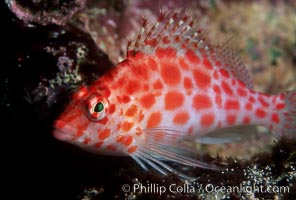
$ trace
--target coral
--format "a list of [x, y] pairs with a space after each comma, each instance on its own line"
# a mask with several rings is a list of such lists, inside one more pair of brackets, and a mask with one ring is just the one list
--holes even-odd
[[42, 0], [33, 1], [6, 0], [7, 5], [14, 14], [26, 24], [36, 23], [37, 24], [46, 25], [50, 24], [65, 25], [67, 22], [73, 15], [84, 7], [86, 2], [85, 0], [80, 0], [62, 1], [58, 0], [50, 1], [40, 1]]

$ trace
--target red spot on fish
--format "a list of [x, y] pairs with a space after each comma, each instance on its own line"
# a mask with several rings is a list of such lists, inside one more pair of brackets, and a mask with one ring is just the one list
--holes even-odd
[[201, 125], [205, 127], [210, 127], [214, 122], [215, 118], [214, 114], [210, 113], [209, 113], [202, 115], [200, 121]]
[[184, 77], [183, 84], [185, 89], [189, 90], [193, 88], [193, 84], [190, 78], [188, 77]]
[[128, 122], [126, 121], [122, 123], [121, 126], [121, 130], [127, 132], [133, 127], [134, 123], [132, 122]]
[[219, 79], [219, 75], [216, 69], [213, 74], [214, 79], [218, 80]]
[[129, 137], [128, 135], [123, 143], [126, 147], [131, 145], [133, 141], [133, 136], [129, 135]]
[[111, 144], [109, 145], [108, 146], [107, 144], [106, 149], [112, 151], [116, 151], [117, 148], [115, 148], [117, 147]]
[[179, 64], [181, 68], [185, 70], [189, 70], [189, 67], [184, 58], [179, 58]]
[[189, 119], [189, 116], [187, 112], [179, 112], [181, 113], [177, 113], [174, 118], [173, 121], [175, 124], [183, 125], [187, 123]]
[[261, 95], [260, 97], [259, 95], [258, 100], [262, 106], [267, 107], [269, 106], [269, 103], [267, 102], [266, 101]]
[[162, 118], [162, 114], [158, 111], [157, 112], [153, 112], [150, 116], [147, 123], [147, 128], [151, 128], [155, 127], [160, 123]]
[[184, 98], [183, 94], [177, 91], [172, 91], [168, 92], [165, 96], [165, 109], [168, 110], [172, 110], [177, 108], [183, 105], [184, 99]]
[[85, 139], [84, 137], [83, 144], [85, 144], [85, 145], [89, 144], [90, 141], [91, 143], [91, 139], [87, 137]]
[[205, 88], [210, 87], [211, 83], [211, 79], [209, 75], [205, 74], [206, 73], [198, 69], [195, 69], [193, 72], [194, 78], [196, 85], [202, 89], [207, 89]]
[[231, 85], [234, 86], [236, 85], [236, 80], [234, 79], [231, 80]]
[[84, 130], [82, 129], [78, 129], [76, 133], [75, 137], [80, 137], [84, 134], [85, 128]]
[[[140, 84], [138, 80], [133, 80], [129, 81], [126, 87], [126, 90], [128, 94], [132, 94], [139, 90], [140, 88]], [[119, 87], [123, 86], [119, 84]]]
[[203, 63], [203, 65], [207, 68], [211, 70], [212, 68], [213, 70], [213, 67], [210, 61], [206, 58], [204, 58]]
[[129, 155], [130, 154], [134, 153], [137, 149], [137, 146], [135, 145], [130, 147], [129, 147], [127, 151], [128, 151]]
[[151, 46], [154, 47], [157, 45], [157, 39], [155, 38], [151, 39], [146, 39], [145, 41], [145, 45]]
[[266, 116], [266, 112], [262, 109], [258, 108], [260, 109], [257, 109], [255, 113], [257, 117], [262, 118], [264, 118]]
[[94, 147], [99, 148], [103, 145], [103, 142], [101, 140], [100, 142], [96, 142], [94, 145]]
[[176, 58], [177, 51], [174, 49], [170, 47], [164, 48], [158, 47], [155, 52], [155, 55], [161, 59], [168, 58]]
[[141, 122], [144, 118], [144, 116], [143, 111], [140, 111], [138, 122]]
[[86, 121], [86, 122], [78, 124], [77, 125], [77, 130], [78, 128], [76, 135], [77, 137], [81, 137], [82, 136], [84, 132], [87, 128], [89, 125], [89, 121]]
[[98, 133], [98, 138], [101, 140], [103, 140], [109, 137], [110, 135], [110, 129], [105, 129], [101, 131], [100, 129]]
[[115, 104], [111, 104], [109, 108], [109, 114], [110, 114], [114, 113], [116, 109], [116, 105]]
[[144, 63], [142, 63], [141, 66], [134, 66], [130, 68], [133, 74], [133, 76], [145, 79], [148, 79], [149, 77], [148, 72], [148, 68], [149, 66]]
[[151, 69], [151, 70], [156, 71], [158, 70], [158, 64], [157, 63], [153, 58], [149, 57], [147, 63], [148, 61], [148, 64]]
[[213, 84], [213, 89], [216, 94], [221, 94], [221, 90], [219, 86], [215, 84], [214, 86]]
[[205, 95], [195, 95], [193, 99], [193, 107], [198, 111], [204, 109], [208, 109], [212, 107], [212, 103], [210, 97]]
[[178, 43], [182, 40], [181, 39], [179, 35], [176, 35], [174, 39], [175, 42]]
[[219, 73], [225, 78], [229, 78], [230, 77], [229, 72], [222, 68], [220, 70], [219, 68]]
[[143, 132], [141, 128], [139, 127], [137, 127], [136, 130], [136, 135], [139, 136], [143, 134]]
[[272, 121], [276, 123], [279, 123], [280, 122], [279, 115], [277, 113], [273, 113], [272, 116]]
[[161, 70], [161, 75], [165, 83], [170, 85], [174, 85], [180, 83], [181, 78], [181, 74], [180, 71], [176, 65], [172, 63], [171, 64], [167, 64], [164, 62], [163, 62]]
[[215, 102], [220, 109], [222, 106], [222, 99], [221, 95], [216, 95], [215, 98]]
[[235, 100], [227, 100], [225, 103], [224, 108], [227, 110], [239, 110], [240, 106], [239, 102]]
[[141, 105], [145, 108], [148, 109], [155, 103], [155, 98], [153, 94], [146, 94], [148, 95], [144, 95], [140, 100]]
[[170, 42], [170, 40], [168, 36], [164, 36], [166, 37], [162, 38], [162, 42], [165, 44], [169, 44]]
[[227, 82], [223, 81], [221, 85], [224, 92], [229, 95], [232, 96], [233, 94], [233, 92], [231, 88]]
[[249, 96], [249, 100], [251, 103], [255, 103], [255, 99], [252, 95], [250, 98]]
[[125, 114], [126, 116], [131, 117], [132, 117], [136, 114], [137, 110], [138, 110], [136, 105], [131, 105], [127, 110]]
[[234, 125], [236, 121], [237, 117], [236, 115], [232, 114], [231, 115], [227, 115], [226, 120], [229, 125]]
[[188, 59], [191, 63], [195, 64], [199, 64], [200, 63], [200, 59], [199, 58], [195, 53], [193, 50], [189, 49], [185, 54], [186, 59]]
[[245, 124], [249, 124], [250, 122], [250, 117], [249, 116], [245, 116], [243, 119], [243, 123]]
[[278, 103], [277, 105], [276, 103], [276, 109], [279, 110], [283, 109], [285, 106], [286, 105], [282, 103]]
[[55, 128], [59, 129], [63, 129], [67, 124], [67, 122], [60, 120], [58, 120], [56, 121], [54, 127], [55, 125]]
[[159, 79], [158, 80], [157, 79], [153, 85], [153, 88], [156, 89], [163, 89], [163, 85]]
[[221, 62], [220, 61], [216, 61], [215, 64], [218, 68], [219, 67], [221, 66]]
[[244, 83], [242, 81], [238, 80], [237, 81], [238, 85], [242, 88], [246, 87]]
[[242, 97], [246, 97], [247, 95], [247, 94], [246, 90], [242, 89], [243, 88], [238, 88], [237, 91], [238, 95]]
[[277, 96], [273, 96], [272, 99], [272, 104], [276, 104], [275, 103], [277, 99]]
[[253, 106], [251, 103], [246, 103], [245, 105], [245, 109], [248, 110], [252, 110]]
[[121, 96], [117, 96], [117, 98], [120, 104], [121, 103], [127, 103], [131, 101], [129, 100], [131, 100], [129, 96], [125, 95]]
[[105, 87], [100, 91], [102, 91], [102, 95], [107, 98], [111, 95], [111, 91], [107, 88], [109, 87]]

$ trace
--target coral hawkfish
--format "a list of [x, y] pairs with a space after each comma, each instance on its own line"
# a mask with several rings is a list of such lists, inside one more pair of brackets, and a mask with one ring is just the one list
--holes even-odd
[[187, 144], [192, 142], [211, 143], [220, 143], [238, 140], [246, 133], [246, 126], [261, 125], [268, 127], [272, 133], [281, 135], [290, 134], [296, 129], [296, 92], [292, 91], [274, 95], [266, 94], [254, 91], [251, 77], [245, 66], [235, 50], [227, 43], [223, 45], [214, 46], [206, 41], [198, 24], [197, 18], [186, 12], [176, 11], [162, 12], [156, 22], [151, 24], [144, 18], [140, 33], [128, 44], [126, 58], [89, 86], [83, 86], [73, 94], [71, 101], [65, 110], [55, 122], [54, 136], [59, 139], [77, 145], [86, 150], [99, 154], [131, 156], [135, 161], [145, 169], [152, 168], [163, 174], [170, 172], [177, 172], [165, 161], [173, 161], [184, 165], [214, 168], [210, 165], [197, 160], [194, 148]]

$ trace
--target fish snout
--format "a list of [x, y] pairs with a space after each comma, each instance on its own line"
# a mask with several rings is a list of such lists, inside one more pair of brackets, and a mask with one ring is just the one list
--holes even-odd
[[54, 128], [52, 135], [59, 140], [64, 141], [70, 141], [74, 139], [75, 139], [75, 137], [76, 129], [74, 127], [67, 125], [67, 123], [61, 120], [57, 120], [54, 124]]

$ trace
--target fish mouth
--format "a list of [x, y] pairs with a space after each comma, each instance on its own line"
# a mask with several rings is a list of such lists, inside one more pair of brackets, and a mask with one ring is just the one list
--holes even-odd
[[59, 140], [64, 141], [68, 141], [72, 139], [72, 137], [73, 136], [69, 135], [70, 134], [66, 132], [58, 129], [55, 129], [53, 132], [53, 136]]
[[53, 136], [59, 140], [64, 141], [68, 141], [73, 140], [73, 138], [74, 128], [68, 125], [63, 121], [61, 120], [57, 120], [54, 125], [55, 129], [53, 131]]

